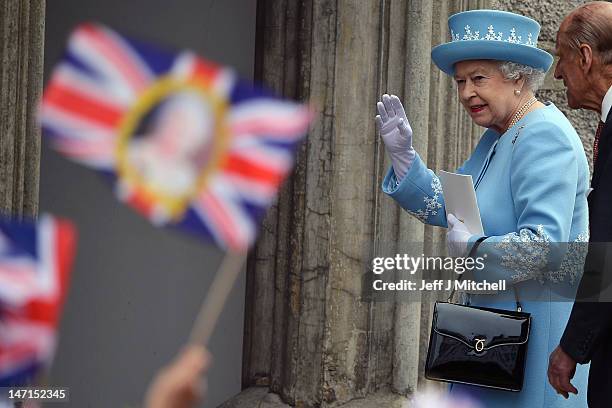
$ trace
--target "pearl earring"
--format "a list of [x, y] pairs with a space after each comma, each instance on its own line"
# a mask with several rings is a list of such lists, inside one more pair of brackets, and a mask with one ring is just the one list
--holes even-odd
[[521, 91], [519, 90], [514, 90], [514, 94], [518, 96], [520, 95]]

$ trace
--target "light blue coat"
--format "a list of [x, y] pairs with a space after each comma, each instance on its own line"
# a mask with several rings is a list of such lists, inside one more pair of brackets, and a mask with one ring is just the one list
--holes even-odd
[[[476, 256], [486, 255], [486, 269], [473, 275], [475, 279], [493, 281], [504, 279], [515, 284], [524, 310], [532, 314], [532, 321], [523, 391], [515, 393], [454, 384], [451, 392], [469, 393], [488, 408], [519, 408], [586, 407], [588, 365], [579, 365], [573, 381], [580, 393], [565, 400], [548, 383], [547, 374], [548, 356], [558, 344], [572, 308], [571, 298], [559, 302], [559, 288], [563, 287], [564, 295], [574, 296], [582, 269], [586, 246], [578, 242], [588, 242], [588, 210], [587, 199], [589, 176], [588, 164], [580, 139], [566, 117], [551, 103], [543, 108], [532, 111], [501, 136], [491, 129], [485, 131], [473, 153], [456, 172], [472, 175], [485, 234], [488, 238], [479, 246]], [[418, 156], [404, 178], [398, 182], [391, 167], [381, 187], [407, 211], [425, 223], [443, 227], [447, 226], [443, 195], [439, 179]], [[505, 309], [515, 309], [513, 290], [508, 290], [494, 295], [474, 294], [470, 296], [470, 304]], [[469, 247], [480, 237], [472, 236]]]

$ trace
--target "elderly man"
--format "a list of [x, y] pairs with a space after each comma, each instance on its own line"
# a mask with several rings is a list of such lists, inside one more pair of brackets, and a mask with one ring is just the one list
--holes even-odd
[[555, 78], [562, 79], [567, 88], [568, 105], [573, 109], [582, 108], [596, 111], [601, 118], [596, 135], [593, 150], [594, 171], [591, 184], [592, 190], [588, 197], [590, 222], [590, 244], [578, 297], [590, 301], [576, 302], [559, 345], [550, 357], [548, 375], [550, 383], [556, 390], [567, 398], [569, 393], [579, 392], [570, 382], [577, 364], [591, 363], [588, 390], [588, 403], [591, 408], [610, 407], [610, 394], [612, 388], [612, 304], [609, 298], [600, 298], [600, 294], [612, 279], [612, 252], [609, 248], [612, 241], [612, 158], [612, 70], [612, 3], [599, 1], [588, 3], [576, 9], [564, 19], [559, 29], [556, 46], [559, 59], [555, 72]]

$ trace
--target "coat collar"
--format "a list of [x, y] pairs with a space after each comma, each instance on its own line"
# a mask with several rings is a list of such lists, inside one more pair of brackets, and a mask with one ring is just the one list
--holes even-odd
[[605, 123], [607, 119], [610, 111], [612, 107], [612, 87], [611, 85], [603, 99], [602, 103], [601, 116], [601, 121]]

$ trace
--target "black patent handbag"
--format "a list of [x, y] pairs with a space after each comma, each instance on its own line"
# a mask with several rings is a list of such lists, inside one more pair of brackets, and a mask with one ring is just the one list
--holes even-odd
[[[464, 384], [517, 392], [522, 390], [531, 321], [530, 314], [522, 311], [516, 288], [513, 286], [516, 302], [516, 311], [463, 305], [451, 303], [454, 289], [446, 302], [436, 302], [434, 310], [428, 352], [425, 367], [425, 378], [432, 380]], [[469, 256], [475, 252], [482, 238], [474, 246]]]
[[448, 302], [436, 302], [424, 375], [427, 379], [454, 383], [458, 383], [518, 392], [522, 390], [531, 319], [530, 314], [520, 311], [520, 303], [517, 311], [460, 305]]

